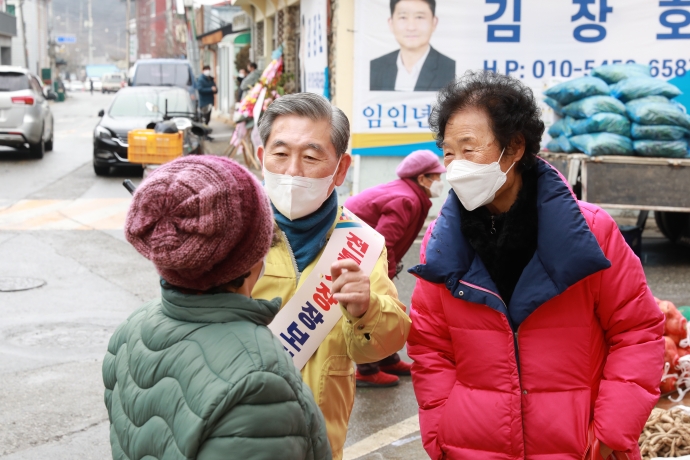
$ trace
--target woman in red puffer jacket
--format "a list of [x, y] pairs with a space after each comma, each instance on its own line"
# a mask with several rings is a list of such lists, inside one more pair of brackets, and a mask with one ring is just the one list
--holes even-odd
[[546, 162], [536, 157], [544, 128], [532, 91], [511, 77], [485, 72], [467, 74], [441, 91], [429, 121], [443, 150], [452, 190], [434, 226], [427, 232], [422, 249], [422, 264], [410, 270], [419, 279], [412, 298], [412, 326], [407, 351], [414, 360], [412, 376], [419, 407], [423, 444], [432, 459], [527, 459], [640, 458], [637, 440], [658, 397], [663, 365], [663, 317], [647, 286], [640, 261], [627, 246], [613, 219], [597, 206], [577, 201], [561, 175]]

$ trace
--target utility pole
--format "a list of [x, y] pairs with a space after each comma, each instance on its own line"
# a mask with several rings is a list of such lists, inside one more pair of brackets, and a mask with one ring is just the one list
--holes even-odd
[[192, 64], [192, 65], [196, 72], [200, 69], [199, 54], [199, 50], [196, 35], [195, 16], [193, 8], [185, 7], [185, 21], [187, 25], [187, 31], [188, 35], [187, 44], [187, 58]]
[[131, 51], [130, 47], [131, 45], [130, 14], [130, 0], [126, 0], [126, 32], [125, 36], [126, 46], [126, 56], [125, 60], [127, 73], [129, 70], [131, 65], [130, 58]]
[[88, 16], [89, 16], [88, 45], [89, 46], [88, 53], [89, 65], [93, 64], [93, 27], [92, 4], [92, 0], [88, 0]]
[[166, 0], [166, 20], [167, 50], [167, 57], [177, 57], [173, 55], [175, 51], [174, 46], [173, 25], [173, 21], [172, 0]]
[[22, 31], [23, 47], [24, 49], [25, 67], [30, 70], [29, 62], [29, 58], [27, 38], [26, 31], [26, 24], [24, 12], [24, 0], [19, 0], [19, 11], [21, 18]]
[[53, 0], [49, 0], [49, 14], [48, 37], [48, 44], [49, 48], [48, 52], [50, 61], [51, 81], [51, 88], [53, 88], [53, 84], [56, 80], [57, 71], [56, 62], [56, 56], [55, 41], [53, 33], [54, 31], [54, 23], [53, 4]]

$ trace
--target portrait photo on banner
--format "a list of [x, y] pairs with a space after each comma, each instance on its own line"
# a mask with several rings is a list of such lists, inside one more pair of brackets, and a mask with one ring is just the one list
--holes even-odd
[[[439, 22], [439, 18], [436, 13], [436, 0], [391, 0], [390, 5], [390, 16], [386, 19], [388, 31], [397, 44], [397, 49], [370, 61], [370, 91], [437, 91], [453, 80], [456, 72], [456, 62], [434, 48], [431, 43]], [[376, 19], [382, 22], [379, 28], [384, 30], [383, 18], [376, 14]]]

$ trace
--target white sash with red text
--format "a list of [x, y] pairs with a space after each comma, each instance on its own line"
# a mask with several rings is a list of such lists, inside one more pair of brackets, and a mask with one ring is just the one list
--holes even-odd
[[268, 327], [279, 339], [288, 353], [292, 356], [295, 366], [301, 370], [343, 315], [337, 301], [331, 296], [331, 266], [335, 261], [348, 258], [356, 261], [365, 275], [370, 276], [379, 258], [385, 244], [385, 238], [348, 210], [344, 209], [321, 256], [312, 271], [295, 294], [280, 311]]

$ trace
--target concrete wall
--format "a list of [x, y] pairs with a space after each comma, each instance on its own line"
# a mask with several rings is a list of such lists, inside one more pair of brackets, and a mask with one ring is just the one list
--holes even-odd
[[353, 0], [336, 0], [331, 2], [333, 45], [330, 51], [334, 54], [331, 66], [331, 75], [334, 80], [332, 84], [332, 102], [341, 109], [351, 121], [353, 112], [354, 80], [354, 26], [355, 12]]

